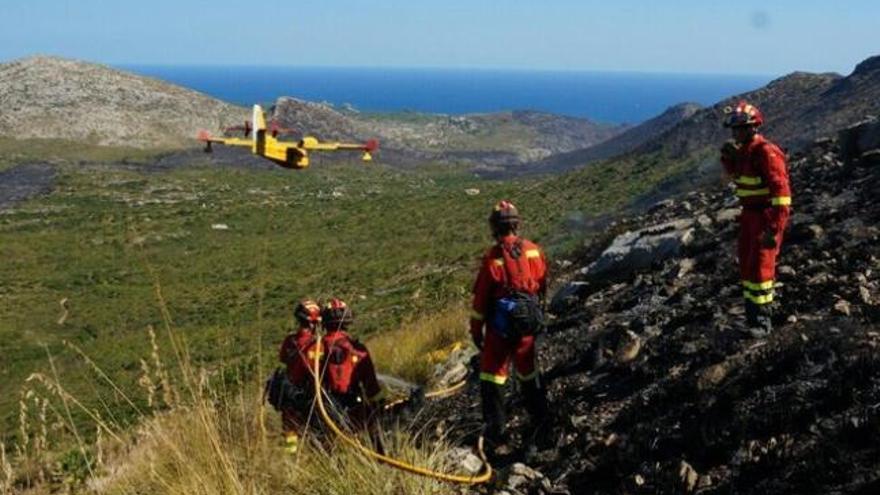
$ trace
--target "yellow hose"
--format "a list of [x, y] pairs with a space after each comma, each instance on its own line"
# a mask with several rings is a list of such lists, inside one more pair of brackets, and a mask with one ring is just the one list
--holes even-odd
[[[456, 392], [465, 387], [468, 381], [465, 379], [447, 388], [428, 392], [425, 394], [425, 398], [429, 398], [442, 397]], [[408, 401], [408, 398], [400, 398], [383, 405], [385, 410], [389, 410]]]
[[[414, 466], [403, 461], [384, 455], [364, 446], [356, 439], [346, 435], [332, 419], [326, 411], [323, 399], [323, 391], [321, 387], [319, 369], [320, 371], [319, 357], [321, 353], [321, 340], [318, 338], [316, 352], [314, 353], [313, 364], [314, 368], [312, 371], [316, 400], [322, 419], [338, 437], [365, 455], [389, 466], [415, 474], [448, 482], [474, 485], [488, 482], [491, 478], [493, 473], [492, 468], [486, 459], [483, 449], [483, 440], [482, 435], [478, 442], [478, 454], [483, 463], [483, 471], [480, 475], [467, 476], [437, 472], [424, 467]], [[440, 392], [447, 393], [452, 389], [460, 388], [465, 383], [463, 382]]]

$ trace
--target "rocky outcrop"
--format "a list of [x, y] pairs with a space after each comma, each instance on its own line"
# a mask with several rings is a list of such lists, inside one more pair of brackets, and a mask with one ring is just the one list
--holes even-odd
[[245, 109], [222, 102], [203, 94], [149, 78], [138, 76], [97, 64], [50, 57], [32, 57], [0, 65], [0, 135], [21, 138], [40, 138], [82, 140], [94, 144], [153, 148], [174, 147], [193, 144], [196, 133], [200, 128], [215, 129], [225, 123], [243, 121], [247, 113]]
[[848, 163], [864, 158], [869, 159], [880, 153], [880, 119], [873, 117], [849, 127], [839, 132], [838, 137], [840, 144], [842, 158]]
[[581, 270], [581, 274], [588, 280], [617, 278], [629, 276], [636, 271], [643, 270], [679, 255], [683, 247], [689, 244], [693, 238], [693, 230], [694, 221], [689, 219], [677, 219], [631, 232], [627, 232], [618, 236], [596, 261]]
[[281, 126], [292, 130], [296, 136], [300, 137], [306, 134], [316, 137], [321, 140], [334, 141], [364, 140], [370, 137], [365, 134], [360, 136], [352, 119], [329, 106], [325, 104], [306, 101], [299, 99], [285, 96], [277, 99], [275, 104], [270, 110], [273, 117]]

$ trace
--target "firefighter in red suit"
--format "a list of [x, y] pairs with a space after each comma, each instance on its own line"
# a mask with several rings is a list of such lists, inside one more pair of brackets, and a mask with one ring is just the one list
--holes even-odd
[[373, 362], [366, 347], [348, 334], [347, 330], [353, 321], [352, 312], [342, 300], [334, 298], [324, 305], [321, 315], [325, 334], [321, 340], [322, 359], [320, 372], [322, 376], [322, 387], [329, 395], [336, 409], [347, 414], [347, 418], [356, 429], [368, 428], [375, 447], [381, 452], [382, 448], [378, 435], [373, 427], [376, 414], [381, 411], [385, 392], [378, 380]]
[[285, 441], [285, 449], [290, 453], [294, 453], [298, 450], [299, 437], [305, 425], [310, 405], [314, 396], [312, 376], [310, 369], [310, 364], [315, 357], [317, 338], [315, 333], [321, 320], [319, 304], [311, 300], [303, 300], [298, 303], [294, 311], [294, 316], [297, 326], [296, 330], [288, 334], [282, 343], [279, 352], [279, 360], [287, 366], [287, 379], [294, 388], [298, 400], [293, 403], [285, 405], [282, 409], [282, 424]]
[[726, 142], [721, 151], [721, 161], [727, 174], [733, 181], [742, 207], [738, 245], [738, 254], [745, 306], [747, 323], [754, 333], [762, 335], [772, 330], [770, 307], [774, 297], [775, 265], [782, 244], [783, 234], [789, 219], [792, 198], [784, 151], [758, 133], [758, 129], [763, 123], [763, 116], [759, 109], [743, 100], [734, 107], [726, 108], [725, 126], [731, 129], [734, 138]]
[[503, 387], [508, 379], [508, 369], [512, 361], [516, 377], [521, 383], [527, 409], [531, 417], [533, 435], [547, 419], [547, 402], [536, 365], [535, 334], [530, 332], [511, 337], [498, 330], [496, 304], [515, 290], [543, 299], [546, 291], [546, 259], [541, 247], [517, 234], [521, 219], [515, 206], [507, 201], [500, 201], [493, 209], [489, 217], [489, 223], [495, 243], [484, 255], [473, 289], [473, 299], [470, 330], [473, 341], [480, 352], [480, 386], [485, 438], [497, 452], [504, 450], [507, 442], [505, 431], [506, 418], [503, 397]]

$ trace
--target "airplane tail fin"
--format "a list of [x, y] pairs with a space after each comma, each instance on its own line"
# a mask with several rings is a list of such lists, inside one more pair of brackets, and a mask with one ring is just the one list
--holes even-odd
[[260, 105], [254, 105], [252, 118], [253, 128], [253, 146], [252, 150], [254, 154], [263, 154], [265, 149], [266, 133], [266, 121], [264, 112]]

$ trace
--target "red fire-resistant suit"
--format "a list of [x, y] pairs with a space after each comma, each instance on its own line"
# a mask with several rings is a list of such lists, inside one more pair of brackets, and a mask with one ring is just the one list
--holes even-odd
[[[308, 398], [313, 397], [313, 383], [310, 369], [312, 361], [315, 356], [317, 339], [310, 327], [302, 327], [295, 332], [289, 333], [282, 343], [279, 352], [279, 360], [287, 366], [287, 378], [301, 393], [302, 397]], [[282, 424], [286, 435], [296, 437], [305, 423], [307, 412], [306, 403], [285, 407], [282, 411]]]
[[[491, 316], [496, 301], [508, 295], [510, 288], [534, 295], [543, 294], [546, 289], [546, 258], [539, 246], [528, 240], [512, 235], [508, 235], [500, 240], [484, 254], [479, 272], [473, 288], [473, 299], [470, 329], [475, 341], [482, 341], [482, 349], [480, 367], [480, 379], [500, 385], [506, 383], [511, 357], [519, 380], [529, 380], [536, 377], [534, 335], [527, 335], [514, 342], [506, 340], [492, 329]], [[510, 250], [516, 247], [522, 254], [516, 261], [504, 256], [503, 250]], [[487, 329], [483, 336], [484, 324]]]
[[322, 339], [323, 358], [321, 363], [322, 381], [323, 388], [327, 391], [338, 405], [346, 409], [351, 420], [358, 426], [363, 426], [372, 412], [373, 407], [384, 397], [384, 391], [378, 381], [374, 365], [369, 353], [364, 345], [351, 337], [344, 330], [331, 330]]
[[[722, 156], [722, 164], [736, 185], [736, 193], [740, 200], [742, 208], [738, 249], [741, 279], [747, 307], [764, 307], [773, 302], [776, 260], [781, 246], [783, 233], [790, 215], [791, 193], [784, 151], [757, 133], [750, 143], [741, 145], [732, 156]], [[775, 236], [775, 246], [766, 246], [763, 241], [769, 232]]]

